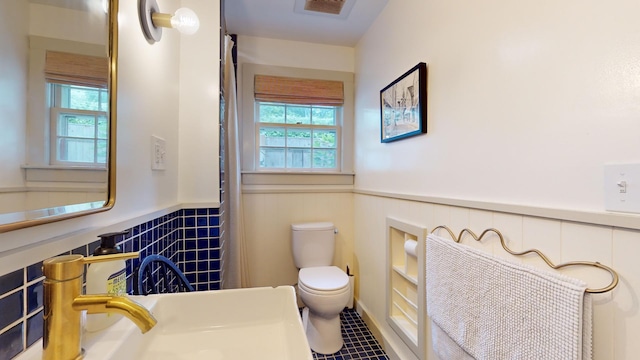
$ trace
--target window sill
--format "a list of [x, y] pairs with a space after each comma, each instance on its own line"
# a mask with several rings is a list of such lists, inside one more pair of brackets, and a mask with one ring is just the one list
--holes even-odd
[[27, 182], [56, 182], [79, 183], [99, 183], [106, 184], [108, 179], [108, 173], [106, 168], [77, 167], [67, 166], [32, 165], [31, 165], [23, 165], [22, 167], [25, 171], [25, 177]]
[[301, 172], [242, 172], [242, 184], [250, 186], [255, 185], [298, 185], [311, 186], [332, 185], [353, 186], [355, 174], [351, 173]]

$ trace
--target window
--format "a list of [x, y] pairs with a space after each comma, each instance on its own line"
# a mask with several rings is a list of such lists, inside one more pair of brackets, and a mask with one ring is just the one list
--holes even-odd
[[344, 97], [343, 82], [337, 81], [261, 75], [255, 75], [254, 94], [256, 110], [256, 136], [257, 170], [313, 170], [336, 171], [340, 170], [340, 132]]
[[104, 58], [64, 52], [46, 51], [45, 67], [44, 71], [48, 96], [47, 102], [49, 110], [50, 163], [56, 165], [66, 165], [96, 167], [105, 167], [108, 149], [108, 133], [109, 129], [108, 116], [109, 105], [107, 85], [108, 75], [108, 59]]
[[337, 170], [340, 166], [340, 139], [341, 107], [335, 106], [309, 105], [291, 104], [256, 101], [257, 123], [258, 164], [260, 169]]
[[242, 180], [243, 186], [337, 186], [352, 186], [354, 182], [354, 151], [353, 147], [354, 129], [354, 74], [349, 72], [300, 68], [244, 63], [241, 68], [241, 89], [242, 99], [240, 111], [242, 141], [240, 145]]
[[51, 143], [52, 164], [60, 164], [96, 166], [105, 166], [107, 157], [108, 129], [108, 94], [107, 89], [97, 87], [66, 84], [48, 83], [50, 95]]

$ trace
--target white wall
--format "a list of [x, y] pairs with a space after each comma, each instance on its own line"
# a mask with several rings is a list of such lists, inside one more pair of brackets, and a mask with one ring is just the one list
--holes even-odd
[[[94, 240], [96, 235], [106, 229], [117, 230], [122, 226], [131, 226], [168, 211], [173, 211], [179, 203], [178, 195], [179, 183], [179, 126], [180, 36], [176, 31], [164, 31], [162, 40], [152, 45], [146, 41], [140, 28], [136, 1], [120, 1], [120, 38], [118, 72], [117, 178], [116, 191], [116, 204], [112, 210], [75, 219], [0, 234], [0, 275], [13, 270]], [[151, 171], [150, 137], [152, 133], [167, 140], [167, 170], [160, 172]], [[161, 9], [174, 9], [178, 4], [168, 0], [158, 1]], [[186, 166], [200, 167], [199, 158], [185, 158]], [[214, 38], [218, 37], [219, 21], [216, 16], [208, 20], [216, 30]], [[211, 83], [218, 83], [218, 73], [207, 74], [212, 77]], [[213, 114], [218, 114], [219, 110], [213, 104], [209, 111]], [[217, 181], [217, 176], [211, 180], [213, 187]], [[212, 138], [211, 143], [218, 143], [218, 138]], [[201, 46], [209, 46], [210, 40]]]
[[182, 36], [180, 43], [180, 91], [179, 160], [180, 164], [178, 197], [181, 203], [210, 203], [216, 206], [219, 202], [219, 112], [220, 86], [219, 82], [220, 52], [219, 48], [220, 14], [220, 1], [182, 0], [182, 6], [190, 8], [197, 13], [200, 21], [200, 28], [196, 34], [189, 36]]
[[[457, 0], [444, 2], [408, 0], [390, 3], [358, 45], [356, 66], [357, 78], [357, 187], [363, 189], [397, 191], [408, 193], [589, 211], [603, 211], [603, 164], [640, 161], [640, 151], [637, 146], [640, 129], [640, 43], [637, 36], [640, 27], [633, 15], [640, 7], [637, 1], [621, 0], [613, 4], [579, 0], [537, 2], [496, 0], [473, 2]], [[379, 140], [379, 90], [420, 61], [429, 63], [428, 134], [390, 144], [381, 144]]]
[[[33, 35], [67, 40], [92, 44], [101, 44], [105, 45], [105, 56], [107, 49], [107, 44], [105, 36], [107, 23], [104, 14], [104, 12], [96, 1], [93, 4], [99, 8], [92, 8], [90, 12], [45, 5], [39, 4], [29, 4], [30, 11], [28, 24], [29, 28], [29, 34]], [[53, 27], [51, 19], [55, 19], [55, 24]]]
[[[297, 222], [329, 221], [334, 223], [339, 231], [336, 237], [336, 249], [334, 259], [334, 264], [344, 269], [348, 264], [353, 269], [353, 198], [349, 189], [315, 185], [302, 188], [294, 186], [269, 187], [265, 186], [252, 186], [250, 191], [244, 190], [244, 218], [248, 257], [250, 286], [292, 285], [297, 282], [297, 273], [291, 252], [291, 242], [290, 225]], [[244, 63], [336, 71], [353, 72], [354, 58], [354, 49], [350, 48], [245, 36], [238, 36], [238, 83], [242, 84], [242, 69]], [[243, 94], [240, 86], [238, 94]]]
[[[609, 163], [640, 162], [638, 143], [640, 107], [640, 26], [632, 15], [640, 10], [638, 2], [624, 0], [606, 4], [573, 0], [536, 2], [496, 0], [480, 2], [407, 0], [390, 2], [356, 48], [356, 113], [355, 260], [360, 278], [360, 303], [402, 359], [414, 358], [385, 321], [385, 289], [379, 285], [385, 277], [385, 216], [391, 216], [431, 228], [446, 224], [457, 232], [468, 226], [477, 233], [492, 225], [502, 231], [516, 250], [538, 247], [556, 262], [575, 260], [599, 261], [618, 270], [622, 281], [613, 292], [595, 296], [594, 359], [634, 359], [640, 351], [640, 318], [638, 296], [640, 289], [640, 263], [636, 262], [640, 231], [606, 226], [619, 220], [638, 230], [640, 223], [639, 215], [617, 215], [604, 212], [603, 165]], [[380, 143], [379, 90], [422, 60], [428, 64], [428, 134], [386, 144]], [[605, 285], [608, 276], [591, 272], [585, 279], [592, 285]], [[482, 247], [487, 251], [502, 254], [494, 239]], [[565, 215], [578, 219], [597, 219], [596, 224], [563, 220]], [[490, 211], [500, 207], [514, 211]]]
[[[175, 204], [177, 200], [178, 179], [179, 87], [180, 36], [178, 32], [165, 30], [159, 43], [149, 44], [143, 35], [139, 23], [136, 4], [126, 1], [120, 1], [121, 10], [120, 57], [119, 62], [117, 175], [118, 175], [116, 204], [114, 210], [118, 212], [133, 213], [151, 208], [159, 208]], [[166, 140], [167, 154], [165, 171], [151, 171], [151, 138], [153, 134]], [[173, 5], [171, 1], [161, 1], [159, 6], [170, 11]]]
[[238, 38], [238, 63], [248, 63], [316, 69], [351, 72], [354, 72], [355, 50], [349, 47], [307, 43], [302, 42], [247, 36], [240, 35]]
[[244, 194], [244, 212], [249, 280], [250, 286], [264, 286], [293, 285], [297, 283], [298, 270], [294, 264], [291, 249], [291, 224], [296, 223], [325, 221], [332, 222], [338, 230], [333, 263], [344, 270], [347, 266], [354, 269], [353, 196], [350, 192], [322, 192], [318, 188], [304, 193], [259, 191]]
[[[0, 146], [0, 163], [3, 169], [0, 173], [0, 187], [21, 187], [25, 185], [20, 167], [25, 158], [25, 147], [26, 121], [16, 121], [16, 119], [26, 119], [27, 70], [28, 58], [28, 3], [21, 1], [2, 1], [0, 5], [0, 12], [3, 16], [0, 24], [0, 77], [0, 124], [2, 131]], [[4, 16], [9, 13], [12, 16]]]

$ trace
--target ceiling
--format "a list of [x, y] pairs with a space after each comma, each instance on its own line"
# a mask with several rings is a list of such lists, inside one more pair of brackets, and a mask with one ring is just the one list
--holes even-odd
[[388, 0], [347, 0], [341, 15], [331, 15], [304, 11], [304, 0], [226, 0], [224, 4], [224, 14], [228, 33], [232, 34], [325, 44], [354, 47], [387, 4]]

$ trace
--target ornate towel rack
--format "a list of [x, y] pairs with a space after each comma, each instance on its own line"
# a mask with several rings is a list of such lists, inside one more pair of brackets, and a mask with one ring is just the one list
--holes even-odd
[[460, 231], [459, 235], [456, 237], [453, 231], [448, 226], [441, 225], [434, 228], [431, 232], [432, 234], [439, 229], [443, 229], [447, 231], [453, 240], [458, 243], [462, 240], [463, 235], [467, 233], [473, 237], [476, 241], [480, 241], [487, 233], [492, 232], [497, 235], [504, 250], [513, 255], [519, 256], [534, 253], [538, 255], [547, 265], [553, 269], [558, 269], [571, 266], [591, 266], [605, 270], [611, 275], [612, 279], [611, 283], [606, 287], [594, 289], [588, 288], [587, 287], [586, 292], [591, 293], [604, 293], [610, 291], [616, 287], [619, 281], [619, 277], [616, 271], [609, 267], [598, 262], [580, 261], [576, 261], [568, 262], [556, 265], [546, 256], [540, 251], [536, 249], [531, 249], [520, 252], [512, 251], [506, 244], [503, 236], [500, 231], [494, 228], [485, 229], [479, 236], [469, 229], [466, 228]]

